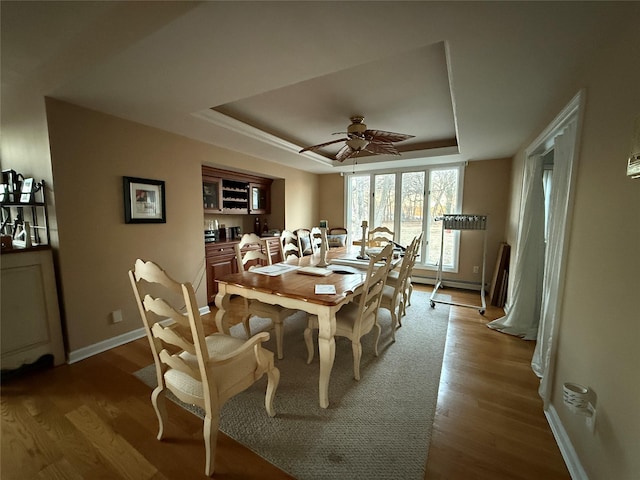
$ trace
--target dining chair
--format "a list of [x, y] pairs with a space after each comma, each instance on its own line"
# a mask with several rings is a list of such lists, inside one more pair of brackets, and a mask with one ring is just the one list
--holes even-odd
[[380, 247], [393, 242], [394, 238], [394, 232], [385, 226], [379, 226], [372, 229], [368, 232], [367, 243], [369, 247]]
[[[414, 251], [410, 252], [408, 247], [405, 252], [405, 256], [410, 255], [412, 256], [408, 269], [407, 276], [404, 282], [405, 284], [403, 288], [403, 307], [402, 316], [406, 316], [406, 307], [411, 305], [410, 301], [413, 290], [412, 280], [411, 276], [418, 256], [419, 256], [421, 243], [423, 236], [422, 231], [415, 240], [414, 247]], [[395, 286], [398, 281], [399, 272], [395, 270], [389, 272], [387, 279], [387, 285], [391, 286]], [[399, 319], [399, 325], [401, 325], [400, 316]]]
[[[275, 331], [277, 354], [278, 359], [283, 359], [283, 342], [284, 330], [283, 325], [286, 318], [294, 314], [296, 310], [288, 309], [278, 305], [273, 305], [256, 300], [244, 298], [245, 310], [245, 314], [242, 321], [247, 337], [251, 336], [250, 325], [250, 318], [253, 317], [267, 318], [271, 319]], [[236, 258], [238, 270], [240, 272], [262, 265], [271, 265], [272, 262], [268, 244], [265, 240], [252, 233], [242, 235], [240, 242], [235, 245]]]
[[267, 380], [265, 405], [268, 416], [274, 417], [273, 401], [279, 382], [280, 372], [274, 365], [274, 354], [261, 346], [269, 337], [269, 333], [262, 332], [245, 341], [219, 332], [205, 337], [203, 327], [192, 284], [175, 282], [158, 264], [137, 259], [129, 275], [134, 294], [151, 349], [156, 369], [157, 386], [152, 392], [151, 401], [159, 422], [158, 441], [165, 437], [165, 425], [168, 421], [166, 405], [166, 391], [172, 392], [180, 401], [201, 407], [205, 411], [203, 433], [206, 452], [205, 474], [210, 477], [214, 472], [217, 432], [218, 434], [220, 411], [227, 400], [248, 388], [266, 374]]
[[391, 272], [389, 272], [385, 286], [384, 286], [380, 303], [380, 307], [390, 311], [392, 321], [391, 328], [393, 341], [395, 341], [395, 331], [401, 324], [401, 317], [405, 311], [404, 309], [406, 282], [411, 265], [417, 237], [414, 237], [413, 241], [409, 245], [406, 250], [399, 269], [394, 270], [396, 278], [394, 282], [389, 282]]
[[294, 256], [297, 258], [301, 257], [298, 245], [298, 239], [295, 233], [286, 229], [282, 231], [280, 238], [281, 256], [283, 262], [285, 262], [289, 256]]
[[311, 229], [301, 228], [294, 231], [298, 238], [298, 245], [301, 256], [306, 256], [314, 254], [311, 238]]
[[329, 248], [336, 248], [343, 247], [347, 246], [348, 242], [347, 238], [348, 232], [346, 228], [340, 227], [334, 227], [329, 230], [327, 237], [327, 241]]
[[[343, 306], [336, 314], [336, 328], [335, 335], [345, 337], [351, 340], [352, 345], [354, 378], [360, 381], [360, 364], [362, 353], [361, 338], [370, 332], [375, 326], [376, 330], [374, 353], [378, 357], [378, 344], [381, 328], [377, 320], [377, 314], [383, 290], [384, 284], [391, 263], [393, 247], [388, 243], [378, 255], [371, 255], [366, 274], [366, 279], [359, 296], [358, 301], [353, 301]], [[312, 335], [312, 330], [318, 330], [318, 317], [310, 314], [307, 327], [304, 332], [304, 337], [308, 354], [307, 365], [313, 361], [314, 349]]]
[[[312, 227], [310, 232], [312, 248], [313, 253], [315, 254], [320, 252], [323, 240], [322, 231], [319, 227]], [[327, 242], [325, 241], [325, 248], [327, 251], [329, 247]]]

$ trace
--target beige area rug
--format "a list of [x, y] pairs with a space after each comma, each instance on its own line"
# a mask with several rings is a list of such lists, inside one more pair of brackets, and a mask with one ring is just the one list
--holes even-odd
[[[229, 400], [223, 407], [220, 429], [270, 462], [300, 480], [339, 479], [423, 479], [436, 403], [450, 308], [444, 304], [430, 309], [428, 293], [415, 291], [402, 326], [396, 333], [396, 343], [391, 342], [389, 311], [381, 310], [379, 320], [382, 327], [378, 358], [373, 353], [373, 333], [364, 337], [360, 382], [353, 379], [351, 343], [344, 338], [336, 337], [336, 355], [329, 388], [329, 409], [320, 408], [318, 402], [318, 385], [319, 365], [315, 338], [316, 354], [313, 363], [307, 366], [303, 333], [306, 323], [306, 315], [299, 313], [285, 321], [284, 359], [275, 361], [282, 374], [275, 401], [276, 418], [268, 417], [264, 408], [266, 377], [246, 391]], [[150, 365], [134, 374], [148, 385], [155, 388], [154, 365]], [[269, 328], [268, 321], [254, 317], [251, 321], [252, 333]], [[244, 337], [242, 326], [232, 328], [233, 335]], [[197, 407], [182, 405], [197, 415], [203, 416]], [[274, 335], [265, 346], [275, 352]]]

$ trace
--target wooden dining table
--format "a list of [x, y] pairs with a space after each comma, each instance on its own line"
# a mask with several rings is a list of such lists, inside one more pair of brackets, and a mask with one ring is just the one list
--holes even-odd
[[[329, 382], [335, 356], [336, 312], [358, 294], [365, 281], [367, 261], [357, 260], [360, 250], [352, 247], [331, 248], [327, 252], [326, 261], [330, 264], [329, 268], [344, 271], [351, 270], [356, 273], [344, 273], [334, 272], [326, 276], [315, 276], [299, 273], [298, 268], [275, 275], [270, 275], [248, 271], [230, 274], [217, 279], [219, 289], [215, 301], [217, 309], [215, 320], [219, 330], [229, 334], [229, 326], [224, 320], [230, 308], [230, 297], [234, 295], [317, 315], [319, 322], [318, 340], [320, 365], [319, 382], [319, 403], [322, 408], [329, 407]], [[320, 254], [298, 258], [290, 256], [285, 264], [296, 267], [317, 266], [320, 261]], [[332, 285], [335, 289], [335, 293], [316, 293], [316, 285]], [[276, 264], [274, 270], [282, 264]], [[341, 263], [333, 265], [333, 261]]]

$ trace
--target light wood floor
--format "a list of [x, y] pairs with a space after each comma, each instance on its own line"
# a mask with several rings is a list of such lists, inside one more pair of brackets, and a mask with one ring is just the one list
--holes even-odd
[[[30, 374], [4, 383], [1, 392], [1, 454], [0, 475], [2, 479], [180, 479], [204, 478], [204, 451], [201, 420], [169, 402], [169, 440], [156, 441], [157, 421], [149, 399], [150, 390], [131, 374], [152, 362], [146, 338], [141, 339], [77, 363]], [[484, 317], [472, 308], [452, 307], [437, 407], [425, 479], [492, 479], [566, 480], [570, 478], [542, 411], [542, 404], [536, 392], [538, 381], [528, 365], [535, 345], [485, 328], [487, 322], [502, 315], [502, 309], [489, 307]], [[290, 477], [220, 432], [214, 479], [286, 479]], [[449, 291], [457, 302], [478, 303], [477, 293]], [[429, 287], [418, 287], [421, 291], [430, 291]], [[215, 328], [208, 321], [208, 330]]]

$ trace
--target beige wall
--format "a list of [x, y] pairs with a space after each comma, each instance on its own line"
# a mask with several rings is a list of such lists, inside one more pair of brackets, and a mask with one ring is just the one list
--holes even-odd
[[[640, 113], [640, 62], [640, 43], [637, 38], [637, 19], [629, 19], [628, 25], [620, 25], [619, 34], [606, 49], [596, 52], [565, 98], [548, 113], [550, 122], [581, 87], [586, 89], [586, 100], [575, 188], [575, 199], [568, 252], [564, 300], [561, 311], [551, 404], [577, 453], [578, 459], [589, 479], [637, 480], [640, 470], [640, 417], [638, 403], [640, 396], [640, 311], [638, 300], [640, 289], [640, 180], [631, 180], [625, 176], [626, 160], [630, 153], [634, 121]], [[594, 433], [588, 430], [584, 418], [569, 412], [562, 403], [562, 384], [569, 381], [591, 386], [597, 396], [597, 419]], [[519, 208], [524, 154], [521, 150], [514, 165], [512, 211], [507, 238], [516, 239], [517, 226], [513, 221]]]
[[327, 220], [329, 228], [340, 227], [345, 226], [344, 178], [341, 174], [330, 174], [328, 175], [319, 175], [319, 182], [320, 187], [319, 196], [319, 216], [318, 220]]
[[[497, 159], [491, 160], [470, 162], [465, 169], [462, 212], [469, 214], [488, 214], [486, 237], [487, 241], [485, 284], [491, 281], [500, 244], [505, 241], [505, 230], [510, 191], [509, 182], [511, 175], [511, 159]], [[478, 260], [482, 258], [482, 235], [477, 232], [469, 231], [461, 231], [461, 237], [460, 260], [458, 278], [462, 280], [477, 283], [481, 282], [481, 273], [473, 274], [473, 266], [481, 265]]]
[[[141, 327], [126, 272], [138, 257], [158, 262], [177, 279], [194, 282], [200, 307], [205, 305], [206, 279], [201, 279], [204, 261], [204, 247], [202, 235], [204, 218], [201, 202], [201, 165], [206, 163], [235, 168], [271, 176], [281, 176], [287, 202], [283, 212], [272, 213], [273, 218], [285, 218], [296, 225], [309, 225], [317, 216], [315, 196], [318, 189], [315, 175], [277, 165], [145, 126], [48, 98], [47, 109], [60, 238], [58, 254], [60, 282], [69, 348], [72, 352]], [[162, 180], [166, 182], [167, 224], [124, 224], [122, 175]], [[110, 324], [110, 312], [123, 310], [124, 322], [116, 324]], [[282, 208], [282, 202], [275, 201], [274, 208]]]

